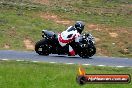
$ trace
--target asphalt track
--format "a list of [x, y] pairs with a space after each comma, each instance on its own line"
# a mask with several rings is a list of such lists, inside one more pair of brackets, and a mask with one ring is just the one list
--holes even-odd
[[101, 66], [105, 66], [120, 67], [132, 67], [132, 58], [122, 58], [114, 57], [98, 56], [94, 56], [88, 59], [83, 59], [78, 56], [70, 57], [66, 55], [61, 55], [61, 56], [53, 54], [55, 55], [44, 56], [41, 56], [36, 53], [32, 51], [21, 51], [5, 50], [0, 50], [0, 60], [9, 60], [24, 61], [40, 62], [58, 63], [71, 64], [79, 64], [86, 65]]

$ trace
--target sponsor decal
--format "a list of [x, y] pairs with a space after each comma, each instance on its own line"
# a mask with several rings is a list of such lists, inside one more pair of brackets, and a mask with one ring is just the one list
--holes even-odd
[[101, 83], [117, 83], [115, 84], [119, 83], [118, 84], [130, 83], [131, 82], [131, 78], [129, 74], [86, 74], [85, 70], [80, 66], [78, 70], [79, 72], [76, 79], [77, 83], [82, 84], [80, 85], [85, 84], [98, 83], [98, 84]]

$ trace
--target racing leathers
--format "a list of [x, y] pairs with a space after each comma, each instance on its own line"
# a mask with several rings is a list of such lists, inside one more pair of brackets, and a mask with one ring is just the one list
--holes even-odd
[[[58, 38], [59, 43], [63, 48], [65, 46], [71, 42], [75, 40], [75, 42], [78, 42], [79, 44], [79, 38], [80, 34], [76, 29], [74, 26], [69, 26], [71, 27], [67, 27], [69, 28], [61, 33], [59, 33]], [[70, 56], [74, 56], [75, 54], [75, 52], [71, 46], [69, 44], [69, 52]]]

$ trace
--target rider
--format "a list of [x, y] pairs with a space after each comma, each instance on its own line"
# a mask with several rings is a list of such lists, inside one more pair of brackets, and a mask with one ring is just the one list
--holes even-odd
[[[82, 21], [77, 21], [74, 26], [71, 26], [67, 28], [68, 29], [64, 31], [58, 35], [58, 40], [60, 45], [63, 47], [71, 42], [75, 40], [75, 42], [79, 43], [79, 37], [83, 30], [85, 25], [84, 24]], [[75, 52], [71, 46], [69, 44], [69, 54], [70, 56], [74, 56], [75, 54]]]

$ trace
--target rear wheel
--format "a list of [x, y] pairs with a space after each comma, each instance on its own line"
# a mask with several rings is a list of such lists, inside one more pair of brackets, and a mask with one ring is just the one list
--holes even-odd
[[43, 39], [39, 41], [35, 44], [35, 49], [36, 53], [38, 53], [40, 55], [45, 55], [45, 56], [49, 55], [49, 48], [47, 43], [45, 39]]

